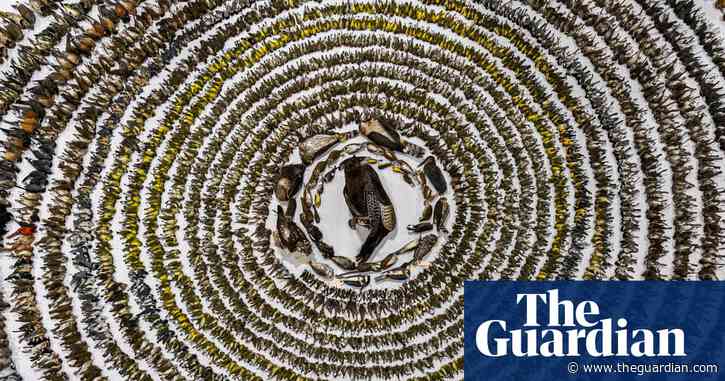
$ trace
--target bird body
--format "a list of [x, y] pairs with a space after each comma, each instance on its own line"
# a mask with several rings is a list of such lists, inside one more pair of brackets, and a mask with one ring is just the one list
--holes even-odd
[[303, 164], [310, 165], [321, 155], [337, 144], [357, 136], [357, 131], [349, 131], [344, 133], [329, 134], [323, 133], [307, 137], [300, 143], [299, 148], [300, 156]]
[[416, 249], [419, 243], [419, 239], [416, 238], [406, 243], [404, 246], [397, 250], [391, 253], [390, 255], [399, 255]]
[[386, 272], [379, 276], [375, 278], [375, 281], [379, 282], [387, 280], [398, 281], [404, 281], [410, 278], [410, 265], [405, 265], [400, 267]]
[[379, 146], [396, 151], [403, 151], [403, 144], [399, 134], [393, 129], [374, 119], [371, 120], [365, 121], [360, 124], [360, 133], [365, 136]]
[[309, 254], [311, 251], [311, 246], [309, 242], [300, 227], [293, 221], [294, 209], [294, 203], [292, 203], [286, 214], [281, 204], [277, 206], [277, 215], [276, 228], [279, 239], [283, 247], [291, 252], [299, 251], [305, 254]]
[[431, 234], [421, 238], [413, 256], [416, 262], [420, 262], [432, 249], [438, 241], [438, 235]]
[[447, 190], [447, 183], [443, 174], [441, 170], [438, 166], [433, 156], [428, 156], [422, 163], [422, 169], [426, 177], [430, 182], [435, 190], [440, 194], [444, 194]]
[[335, 277], [334, 271], [329, 265], [319, 262], [314, 261], [310, 261], [309, 266], [315, 273], [323, 278], [329, 279]]
[[345, 175], [345, 185], [343, 191], [344, 198], [352, 216], [350, 223], [351, 228], [355, 228], [358, 224], [369, 228], [370, 232], [357, 257], [358, 261], [362, 263], [369, 259], [375, 249], [388, 233], [395, 229], [396, 221], [395, 211], [391, 201], [374, 169], [366, 161], [367, 157], [353, 157], [346, 160], [342, 163]]
[[450, 207], [446, 198], [442, 196], [436, 203], [434, 209], [434, 220], [437, 230], [443, 232], [447, 232], [445, 225], [449, 216]]
[[281, 201], [289, 201], [298, 191], [302, 183], [305, 167], [301, 164], [293, 164], [291, 165], [286, 165], [281, 168], [276, 178], [276, 182], [274, 191], [277, 198]]
[[433, 229], [433, 225], [429, 222], [420, 222], [422, 223], [408, 225], [407, 227], [408, 231], [416, 233], [422, 233]]
[[336, 135], [328, 134], [318, 134], [305, 139], [299, 146], [301, 159], [305, 165], [309, 165], [320, 155], [332, 147], [340, 142], [340, 138]]

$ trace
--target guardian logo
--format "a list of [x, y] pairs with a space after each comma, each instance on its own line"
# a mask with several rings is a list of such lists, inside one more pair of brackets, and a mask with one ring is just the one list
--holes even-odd
[[464, 286], [464, 381], [524, 380], [529, 381], [621, 380], [654, 381], [685, 381], [702, 380], [725, 381], [725, 282], [605, 281], [469, 281]]
[[[627, 319], [622, 317], [615, 320], [611, 317], [601, 318], [599, 305], [591, 300], [576, 302], [569, 300], [560, 300], [558, 288], [542, 293], [521, 293], [516, 295], [515, 302], [525, 316], [523, 327], [514, 329], [504, 320], [488, 320], [480, 324], [476, 331], [476, 346], [483, 356], [500, 357], [511, 354], [517, 357], [543, 356], [547, 357], [580, 356], [580, 351], [584, 351], [589, 355], [595, 357], [622, 356], [685, 356], [685, 332], [680, 328], [652, 330], [643, 328], [629, 329]], [[547, 317], [545, 321], [539, 321], [539, 309], [545, 309]]]

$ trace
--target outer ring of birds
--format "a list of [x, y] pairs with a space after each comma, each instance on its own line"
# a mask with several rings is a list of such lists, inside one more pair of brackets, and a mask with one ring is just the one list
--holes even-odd
[[[463, 280], [474, 279], [719, 279], [725, 247], [723, 175], [725, 143], [725, 45], [700, 8], [688, 0], [528, 2], [527, 6], [498, 1], [428, 0], [421, 2], [258, 2], [209, 0], [59, 4], [33, 0], [0, 19], [3, 67], [0, 90], [3, 133], [0, 187], [7, 275], [0, 296], [7, 312], [0, 321], [0, 371], [7, 367], [10, 379], [24, 370], [47, 380], [123, 378], [135, 380], [462, 379]], [[311, 270], [292, 277], [274, 252], [268, 219], [280, 169], [307, 136], [337, 132], [331, 127], [355, 124], [372, 117], [389, 122], [404, 139], [418, 138], [450, 179], [446, 197], [455, 208], [446, 237], [438, 241], [435, 260], [425, 271], [391, 289], [336, 288]]]

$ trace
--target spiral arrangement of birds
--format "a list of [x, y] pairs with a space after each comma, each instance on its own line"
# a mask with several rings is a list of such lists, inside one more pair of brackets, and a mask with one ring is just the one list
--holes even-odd
[[[714, 5], [693, 0], [418, 0], [414, 1], [88, 0], [72, 1], [22, 0], [0, 15], [0, 225], [3, 229], [0, 258], [0, 380], [463, 380], [463, 281], [497, 279], [718, 280], [725, 276], [725, 41]], [[347, 207], [334, 210], [348, 223], [334, 225], [320, 213], [330, 198], [342, 199]], [[342, 248], [332, 231], [361, 231], [361, 243], [352, 250]], [[396, 197], [401, 192], [418, 203], [414, 218], [404, 215]], [[406, 234], [412, 238], [390, 250], [390, 239]], [[387, 176], [394, 176], [404, 185], [392, 187]]]

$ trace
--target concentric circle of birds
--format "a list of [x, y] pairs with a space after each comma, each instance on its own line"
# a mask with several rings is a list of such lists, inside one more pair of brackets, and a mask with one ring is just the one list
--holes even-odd
[[717, 2], [692, 0], [426, 0], [414, 1], [82, 0], [74, 1], [22, 0], [15, 8], [1, 1], [0, 38], [0, 222], [3, 228], [0, 273], [0, 380], [246, 380], [459, 380], [463, 378], [463, 282], [473, 279], [717, 280], [725, 277], [725, 45]]
[[[446, 234], [450, 211], [447, 195], [448, 187], [447, 180], [432, 155], [427, 156], [416, 168], [409, 163], [410, 159], [419, 159], [427, 152], [424, 148], [402, 138], [395, 127], [372, 118], [359, 123], [359, 131], [343, 133], [324, 133], [302, 138], [299, 147], [300, 162], [283, 165], [276, 176], [274, 192], [278, 200], [288, 206], [278, 204], [273, 234], [276, 244], [288, 254], [303, 254], [311, 271], [335, 285], [346, 285], [357, 288], [365, 288], [373, 281], [403, 282], [409, 280], [412, 268], [428, 266], [425, 258], [437, 244], [441, 234]], [[366, 237], [354, 258], [336, 252], [335, 248], [324, 240], [323, 233], [317, 226], [321, 221], [319, 211], [325, 184], [331, 183], [338, 171], [344, 173], [344, 187], [342, 192], [350, 217], [348, 223], [350, 229], [364, 227], [367, 231]], [[385, 238], [396, 231], [398, 220], [395, 207], [378, 175], [378, 170], [389, 170], [399, 174], [409, 186], [421, 189], [423, 203], [418, 220], [406, 226], [406, 230], [419, 235], [396, 250], [373, 259], [377, 249]], [[302, 228], [294, 221], [297, 208], [297, 195], [303, 187], [299, 220]], [[369, 141], [361, 143], [348, 143], [359, 133]], [[303, 186], [303, 180], [308, 166], [311, 173], [308, 183]], [[325, 261], [313, 257], [313, 246]], [[313, 165], [321, 156], [325, 157]]]

